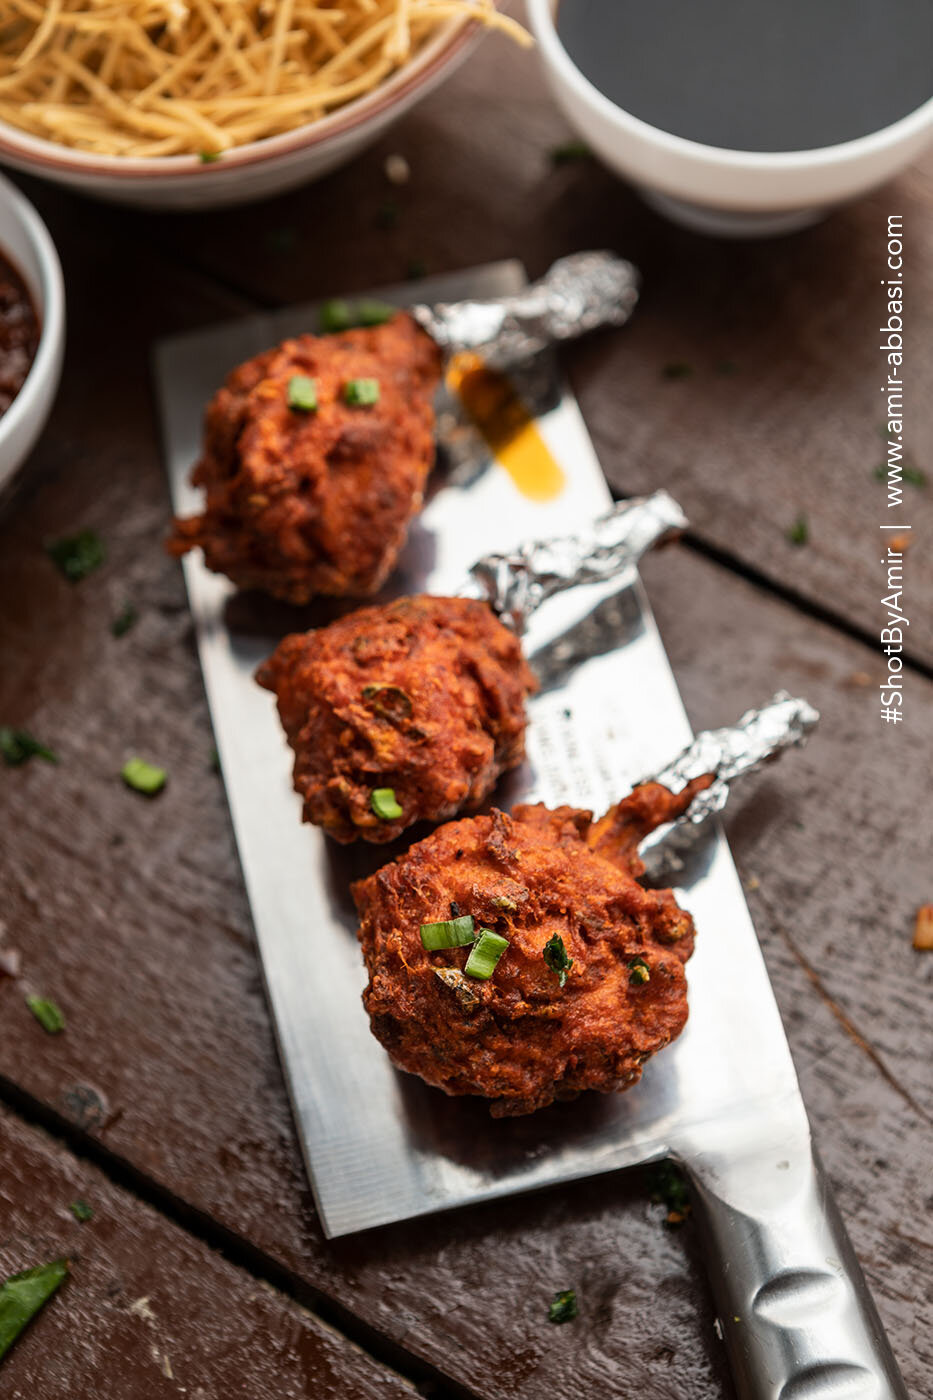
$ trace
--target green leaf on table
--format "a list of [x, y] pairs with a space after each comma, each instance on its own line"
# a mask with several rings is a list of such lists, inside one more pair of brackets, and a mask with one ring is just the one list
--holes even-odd
[[38, 757], [50, 763], [58, 763], [57, 755], [53, 751], [36, 739], [27, 731], [6, 726], [0, 726], [0, 754], [8, 766], [19, 766], [32, 757]]
[[549, 1306], [548, 1319], [551, 1323], [563, 1324], [577, 1317], [579, 1312], [578, 1304], [575, 1290], [569, 1289], [557, 1292]]
[[104, 562], [105, 552], [104, 545], [97, 532], [91, 529], [85, 529], [73, 535], [63, 537], [46, 545], [46, 552], [64, 577], [71, 582], [79, 582], [100, 566]]
[[34, 995], [27, 995], [25, 999], [28, 1008], [45, 1031], [49, 1034], [57, 1034], [65, 1029], [65, 1017], [58, 1005], [49, 999]]
[[9, 1277], [0, 1286], [0, 1360], [29, 1323], [49, 1300], [67, 1276], [69, 1271], [68, 1261], [63, 1258]]

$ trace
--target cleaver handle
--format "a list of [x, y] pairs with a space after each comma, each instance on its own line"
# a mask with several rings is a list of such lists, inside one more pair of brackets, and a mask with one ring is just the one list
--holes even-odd
[[777, 1142], [770, 1152], [693, 1155], [686, 1167], [695, 1190], [700, 1228], [705, 1233], [715, 1301], [740, 1400], [910, 1400], [821, 1165], [806, 1135], [807, 1143]]

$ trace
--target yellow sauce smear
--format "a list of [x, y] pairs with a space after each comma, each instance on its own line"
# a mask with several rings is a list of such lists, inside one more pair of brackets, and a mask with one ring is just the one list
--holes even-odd
[[496, 460], [508, 473], [523, 496], [536, 501], [548, 501], [560, 495], [566, 484], [566, 476], [550, 451], [530, 414], [505, 376], [486, 367], [479, 355], [464, 351], [453, 356], [447, 371], [447, 385], [460, 399], [469, 417], [481, 434]]

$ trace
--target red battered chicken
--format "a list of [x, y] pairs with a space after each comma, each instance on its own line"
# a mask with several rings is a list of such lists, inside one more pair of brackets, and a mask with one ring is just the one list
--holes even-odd
[[[645, 1061], [679, 1035], [688, 1017], [684, 964], [694, 949], [694, 923], [669, 891], [646, 890], [639, 882], [638, 844], [649, 831], [680, 814], [709, 779], [701, 777], [675, 796], [658, 784], [643, 784], [596, 823], [589, 812], [533, 805], [449, 823], [352, 889], [361, 919], [359, 936], [370, 979], [363, 998], [374, 1033], [398, 1067], [451, 1094], [487, 1097], [494, 1116], [524, 1114], [590, 1089], [606, 1092], [627, 1088], [639, 1078]], [[421, 927], [441, 924], [470, 943], [431, 951], [424, 945], [437, 935]], [[487, 943], [492, 948], [492, 967], [480, 956]]]
[[524, 755], [525, 699], [537, 686], [515, 635], [498, 620], [487, 603], [467, 599], [420, 596], [362, 609], [316, 631], [286, 637], [256, 675], [258, 682], [276, 693], [281, 721], [295, 754], [294, 785], [303, 800], [304, 817], [340, 841], [386, 842], [418, 820], [444, 821], [461, 811], [475, 811], [491, 792], [502, 773], [520, 763]]
[[425, 483], [434, 459], [432, 398], [440, 376], [440, 351], [409, 315], [400, 313], [384, 324], [321, 337], [303, 335], [248, 361], [233, 372], [207, 408], [204, 448], [191, 480], [207, 494], [203, 514], [175, 521], [168, 548], [176, 556], [201, 546], [208, 568], [228, 575], [239, 587], [260, 589], [299, 605], [319, 593], [363, 598], [376, 592], [393, 568], [412, 518], [420, 511]]

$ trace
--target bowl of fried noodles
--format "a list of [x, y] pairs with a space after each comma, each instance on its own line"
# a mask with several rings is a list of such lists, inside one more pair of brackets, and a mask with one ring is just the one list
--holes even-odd
[[369, 144], [451, 72], [487, 28], [500, 29], [527, 43], [525, 32], [490, 0], [6, 0], [0, 7], [0, 162], [102, 198], [152, 207], [192, 209], [233, 205], [276, 193], [326, 174]]

